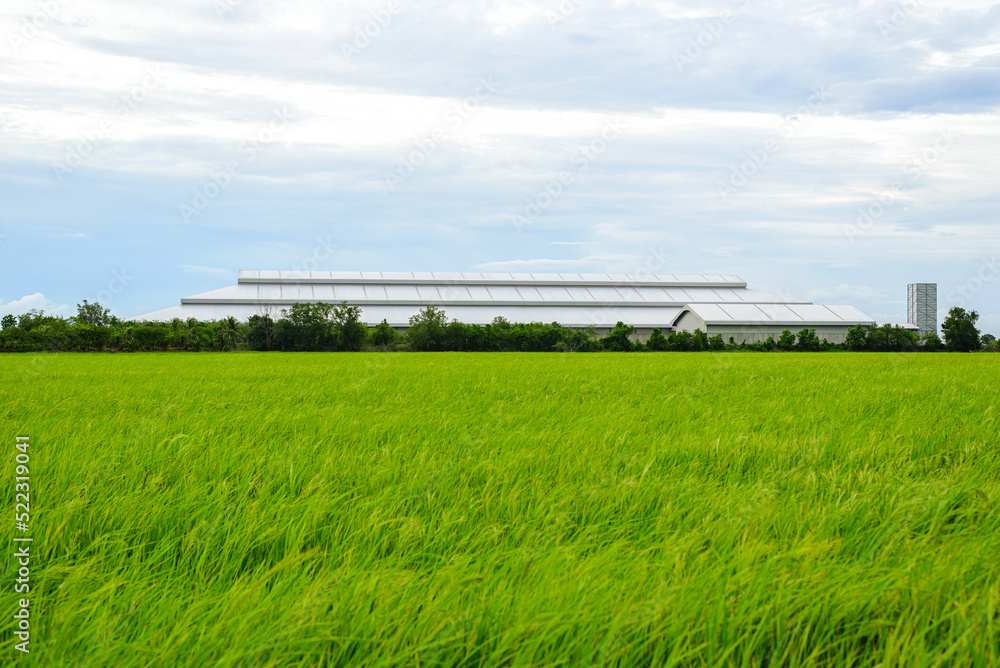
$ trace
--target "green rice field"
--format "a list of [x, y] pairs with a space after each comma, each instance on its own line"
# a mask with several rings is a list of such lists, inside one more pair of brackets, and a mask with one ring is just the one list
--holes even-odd
[[[253, 354], [0, 355], [0, 422], [5, 462], [0, 482], [10, 520], [2, 525], [3, 629], [0, 664], [34, 666], [1000, 666], [1000, 355], [972, 354]], [[16, 651], [15, 539], [15, 436], [30, 436], [31, 653]]]

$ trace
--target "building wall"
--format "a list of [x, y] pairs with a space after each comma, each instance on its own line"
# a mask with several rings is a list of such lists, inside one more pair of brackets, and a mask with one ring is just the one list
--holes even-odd
[[725, 342], [729, 344], [729, 338], [733, 337], [736, 343], [754, 343], [766, 340], [770, 336], [776, 340], [781, 336], [783, 329], [788, 329], [797, 335], [799, 331], [805, 328], [815, 329], [817, 337], [821, 340], [825, 339], [831, 343], [839, 344], [845, 342], [849, 326], [819, 326], [811, 325], [751, 327], [743, 325], [736, 325], [722, 326], [710, 325], [708, 329], [709, 336], [721, 334]]
[[937, 332], [938, 327], [937, 320], [937, 284], [929, 283], [918, 283], [907, 285], [907, 316], [908, 322], [917, 325], [919, 334], [930, 332]]
[[794, 335], [805, 328], [815, 329], [817, 336], [832, 343], [842, 343], [846, 341], [848, 331], [852, 325], [818, 325], [806, 323], [792, 325], [786, 324], [763, 324], [757, 325], [735, 324], [725, 325], [707, 324], [698, 316], [690, 312], [685, 312], [677, 323], [674, 329], [692, 332], [696, 329], [704, 330], [710, 337], [720, 333], [727, 345], [731, 336], [737, 344], [761, 342], [772, 336], [776, 341], [785, 329], [789, 329]]

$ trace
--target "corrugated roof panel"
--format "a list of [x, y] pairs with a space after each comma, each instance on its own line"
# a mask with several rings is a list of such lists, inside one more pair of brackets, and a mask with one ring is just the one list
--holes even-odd
[[620, 296], [620, 298], [626, 302], [640, 302], [645, 301], [636, 289], [627, 287], [617, 287], [616, 291]]
[[539, 299], [546, 301], [561, 301], [563, 302], [571, 300], [570, 295], [566, 288], [553, 286], [539, 286], [536, 290], [539, 294]]
[[339, 285], [323, 286], [324, 287], [334, 287], [334, 299], [341, 301], [349, 301], [347, 302], [362, 300], [366, 299], [366, 293], [363, 286], [359, 285]]
[[749, 303], [803, 303], [799, 300], [790, 299], [774, 294], [757, 290], [743, 289], [738, 292], [743, 300]]
[[788, 308], [799, 316], [803, 320], [807, 320], [815, 322], [829, 322], [838, 323], [842, 320], [834, 312], [822, 305], [806, 304], [808, 305], [789, 305]]
[[609, 302], [616, 301], [621, 301], [621, 297], [615, 289], [611, 287], [589, 287], [587, 289], [596, 301], [605, 301]]
[[436, 302], [440, 300], [441, 296], [436, 286], [430, 286], [420, 285], [415, 287], [418, 295], [418, 299]]
[[521, 301], [520, 295], [515, 287], [511, 286], [489, 286], [488, 290], [493, 301]]
[[385, 288], [388, 299], [392, 301], [413, 301], [419, 298], [416, 287], [411, 285], [387, 285]]
[[742, 300], [736, 295], [734, 290], [723, 288], [715, 288], [710, 291], [717, 296], [717, 300], [721, 303], [742, 303]]
[[533, 302], [538, 302], [543, 299], [537, 288], [532, 287], [518, 286], [516, 289], [522, 300]]
[[713, 289], [709, 288], [698, 287], [696, 288], [686, 288], [682, 290], [676, 290], [687, 294], [690, 301], [700, 303], [713, 303], [721, 301]]
[[482, 301], [487, 302], [492, 300], [492, 298], [487, 287], [483, 286], [468, 286], [467, 289], [471, 299], [477, 301]]
[[277, 284], [257, 284], [257, 299], [270, 300], [281, 299], [281, 286]]
[[874, 323], [875, 320], [858, 309], [850, 305], [830, 305], [826, 306], [844, 321], [855, 323]]
[[686, 291], [678, 288], [673, 288], [669, 289], [663, 289], [663, 292], [667, 295], [669, 300], [676, 303], [685, 304], [693, 301]]
[[470, 301], [472, 298], [467, 287], [459, 285], [449, 285], [438, 286], [438, 293], [442, 301]]
[[324, 300], [336, 300], [337, 295], [334, 289], [335, 285], [329, 284], [313, 285], [313, 295], [315, 299]]
[[783, 322], [789, 324], [796, 324], [802, 321], [800, 317], [785, 304], [759, 304], [755, 306], [772, 321], [777, 322]]
[[719, 306], [714, 304], [696, 304], [689, 307], [693, 311], [707, 323], [723, 323], [732, 321], [732, 317]]
[[726, 302], [733, 302], [740, 303], [745, 301], [741, 295], [742, 290], [727, 288], [718, 288], [714, 291]]
[[571, 301], [588, 302], [594, 301], [594, 297], [587, 288], [581, 287], [567, 287], [566, 291]]
[[387, 298], [385, 287], [380, 285], [369, 285], [364, 287], [365, 293], [365, 298], [368, 300], [386, 300]]
[[663, 288], [641, 287], [642, 288], [634, 288], [643, 301], [650, 302], [657, 302], [657, 303], [673, 301]]
[[308, 301], [313, 299], [312, 285], [292, 284], [281, 284], [282, 299], [288, 299]]
[[770, 318], [755, 305], [739, 303], [727, 303], [719, 305], [719, 308], [728, 316], [728, 320], [739, 322], [769, 322]]

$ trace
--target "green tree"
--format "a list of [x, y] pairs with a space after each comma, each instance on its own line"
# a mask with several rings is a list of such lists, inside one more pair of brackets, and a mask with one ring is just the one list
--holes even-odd
[[979, 315], [976, 311], [967, 311], [960, 307], [953, 307], [949, 312], [947, 317], [942, 326], [942, 330], [944, 334], [947, 347], [950, 351], [966, 352], [980, 349], [981, 344], [979, 331], [974, 325], [978, 321]]
[[428, 351], [440, 350], [444, 342], [446, 329], [448, 322], [444, 311], [433, 306], [428, 306], [409, 319], [409, 328], [406, 335], [413, 350]]
[[633, 343], [630, 338], [635, 333], [635, 328], [619, 321], [612, 329], [610, 333], [601, 340], [601, 344], [604, 349], [609, 351], [620, 352], [633, 351], [634, 347]]
[[865, 326], [858, 324], [848, 330], [845, 346], [849, 351], [863, 351], [867, 350], [868, 340], [868, 330]]
[[111, 323], [110, 309], [102, 307], [98, 302], [91, 304], [85, 299], [82, 305], [77, 303], [77, 308], [78, 312], [76, 318], [77, 324], [85, 324], [103, 327], [108, 327]]
[[275, 323], [272, 319], [269, 314], [258, 314], [250, 317], [248, 321], [247, 345], [251, 350], [264, 351], [271, 350], [275, 331]]
[[0, 321], [0, 325], [4, 331], [12, 328], [16, 326], [16, 317], [10, 314], [6, 314]]
[[797, 341], [795, 346], [797, 350], [814, 352], [820, 350], [820, 341], [814, 328], [804, 328], [797, 334]]
[[216, 333], [220, 341], [231, 350], [235, 350], [242, 337], [240, 330], [239, 323], [232, 315], [216, 323]]
[[707, 333], [696, 327], [692, 335], [692, 350], [697, 351], [704, 351], [709, 349], [709, 342]]
[[648, 350], [653, 351], [663, 351], [667, 349], [667, 338], [662, 333], [661, 329], [658, 328], [654, 328], [651, 333], [647, 345]]
[[720, 351], [725, 350], [725, 344], [722, 334], [717, 334], [708, 339], [708, 343], [709, 349], [713, 351]]
[[387, 320], [383, 319], [373, 330], [371, 334], [371, 339], [373, 344], [382, 348], [386, 348], [397, 340], [398, 336], [398, 332], [388, 324]]
[[691, 333], [684, 330], [673, 332], [667, 337], [667, 350], [674, 351], [690, 351], [695, 350], [693, 337]]
[[288, 323], [285, 327], [287, 331], [281, 333], [290, 340], [291, 347], [296, 350], [321, 350], [330, 348], [334, 344], [330, 317], [333, 307], [325, 303], [294, 303], [291, 308], [282, 312]]
[[944, 345], [937, 333], [933, 332], [925, 332], [920, 338], [920, 345], [923, 350], [931, 352], [937, 352], [944, 349]]
[[367, 326], [360, 319], [361, 309], [357, 306], [349, 306], [346, 301], [332, 308], [332, 327], [335, 344], [337, 349], [343, 351], [359, 351], [367, 335]]
[[25, 313], [18, 316], [18, 327], [28, 333], [32, 330], [53, 319], [51, 316], [46, 316], [43, 310], [33, 309]]
[[599, 337], [596, 327], [592, 324], [583, 329], [565, 328], [563, 334], [563, 340], [568, 351], [589, 352], [600, 350]]
[[790, 351], [794, 349], [796, 340], [795, 336], [790, 329], [784, 329], [781, 334], [776, 344], [776, 348], [783, 351]]

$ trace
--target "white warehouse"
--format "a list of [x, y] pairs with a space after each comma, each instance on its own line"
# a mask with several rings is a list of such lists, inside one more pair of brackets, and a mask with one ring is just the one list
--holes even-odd
[[753, 342], [780, 335], [783, 329], [815, 328], [818, 336], [835, 343], [843, 342], [850, 326], [874, 324], [874, 320], [850, 305], [818, 305], [750, 289], [740, 277], [717, 275], [669, 275], [373, 272], [291, 271], [239, 271], [237, 285], [181, 299], [181, 305], [140, 316], [136, 320], [167, 321], [181, 319], [217, 320], [232, 316], [243, 321], [254, 315], [270, 314], [275, 319], [295, 302], [348, 303], [362, 308], [362, 319], [372, 326], [384, 320], [396, 328], [406, 329], [410, 317], [428, 305], [443, 309], [448, 317], [469, 324], [486, 325], [499, 316], [511, 322], [554, 322], [578, 328], [594, 326], [603, 333], [620, 321], [635, 327], [640, 338], [646, 338], [653, 327], [667, 332], [698, 329], [742, 342]]

